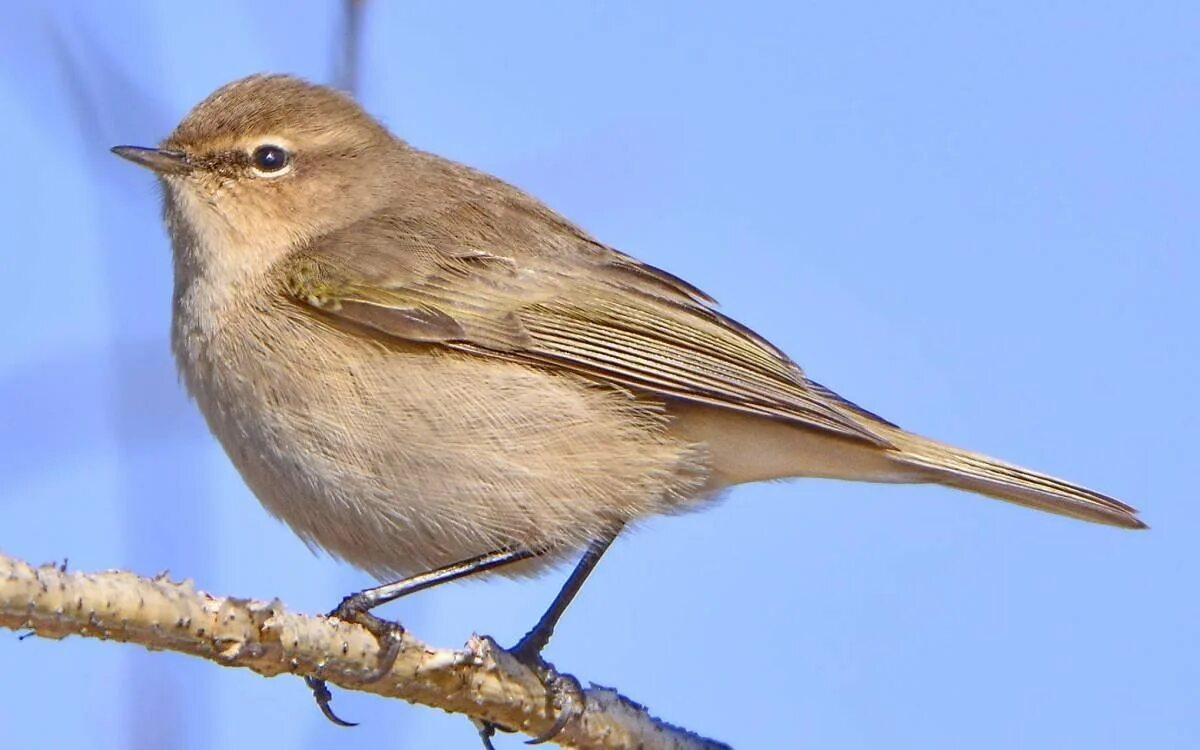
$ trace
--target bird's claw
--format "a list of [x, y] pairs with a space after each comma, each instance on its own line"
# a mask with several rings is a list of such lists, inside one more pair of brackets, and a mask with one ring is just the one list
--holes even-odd
[[303, 679], [312, 692], [315, 701], [325, 717], [337, 726], [348, 727], [358, 726], [357, 722], [351, 722], [341, 719], [333, 710], [330, 705], [332, 695], [325, 680], [311, 676], [307, 676]]
[[[560, 734], [568, 723], [583, 713], [585, 701], [581, 685], [573, 676], [561, 674], [541, 658], [539, 649], [522, 648], [528, 644], [524, 640], [508, 652], [512, 656], [535, 673], [545, 689], [551, 706], [557, 714], [554, 724], [546, 731], [526, 741], [526, 744], [535, 745], [550, 741]], [[485, 750], [494, 750], [491, 741], [497, 730], [513, 731], [491, 722], [475, 720]]]
[[485, 750], [495, 750], [492, 740], [497, 730], [497, 726], [493, 723], [478, 719], [470, 719], [476, 728], [483, 746]]
[[530, 745], [542, 744], [555, 738], [566, 726], [572, 720], [583, 714], [585, 702], [582, 687], [576, 679], [569, 675], [564, 676], [551, 667], [544, 666], [539, 672], [539, 677], [549, 693], [551, 704], [557, 712], [556, 720], [548, 730], [525, 742]]
[[[403, 642], [404, 628], [397, 623], [385, 620], [376, 616], [356, 605], [356, 601], [352, 595], [346, 598], [328, 616], [355, 623], [363, 627], [375, 636], [380, 648], [376, 666], [370, 671], [359, 679], [364, 685], [379, 681], [391, 671], [401, 650]], [[357, 723], [343, 720], [330, 707], [332, 695], [325, 680], [317, 677], [307, 676], [304, 681], [313, 693], [314, 699], [325, 717], [334, 724], [346, 727], [357, 726]]]

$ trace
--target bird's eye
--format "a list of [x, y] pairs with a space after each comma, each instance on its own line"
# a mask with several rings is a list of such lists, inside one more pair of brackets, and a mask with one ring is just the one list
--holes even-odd
[[267, 144], [257, 147], [251, 154], [252, 163], [257, 170], [264, 173], [275, 173], [285, 168], [290, 163], [290, 155], [288, 151], [279, 146]]

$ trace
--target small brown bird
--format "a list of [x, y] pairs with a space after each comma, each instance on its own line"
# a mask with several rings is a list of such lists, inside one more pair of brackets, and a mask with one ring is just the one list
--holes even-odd
[[481, 571], [529, 572], [586, 549], [564, 592], [517, 650], [534, 659], [588, 571], [622, 527], [650, 515], [695, 510], [730, 485], [786, 477], [821, 477], [872, 482], [941, 484], [1072, 517], [1127, 528], [1143, 528], [1131, 507], [1092, 490], [915, 435], [846, 400], [813, 380], [772, 344], [717, 311], [712, 298], [680, 279], [608, 247], [519, 189], [484, 173], [408, 146], [341, 93], [287, 76], [254, 76], [225, 86], [195, 108], [158, 150], [120, 146], [113, 151], [161, 176], [175, 264], [173, 349], [185, 381], [218, 439], [260, 501], [306, 541], [382, 578], [423, 574], [349, 598], [338, 614], [350, 617], [406, 592]]

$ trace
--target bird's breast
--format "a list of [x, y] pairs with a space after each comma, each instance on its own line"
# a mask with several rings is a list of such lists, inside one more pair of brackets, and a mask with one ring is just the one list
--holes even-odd
[[308, 542], [380, 575], [414, 572], [514, 545], [575, 549], [600, 535], [609, 526], [649, 514], [677, 510], [702, 493], [707, 475], [704, 450], [670, 435], [662, 404], [641, 400], [624, 391], [600, 387], [574, 376], [426, 345], [385, 344], [345, 331], [288, 300], [261, 298], [259, 302], [226, 308], [217, 326], [196, 326], [186, 306], [176, 309], [175, 352], [188, 387], [230, 457], [261, 502]]

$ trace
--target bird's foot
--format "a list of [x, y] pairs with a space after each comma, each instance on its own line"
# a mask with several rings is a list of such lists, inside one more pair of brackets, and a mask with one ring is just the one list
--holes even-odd
[[[569, 722], [584, 712], [585, 700], [582, 687], [574, 677], [561, 674], [551, 665], [542, 659], [541, 652], [545, 645], [541, 638], [532, 632], [507, 652], [534, 673], [545, 688], [550, 708], [556, 716], [554, 724], [544, 732], [525, 742], [530, 745], [542, 744], [555, 738]], [[513, 731], [490, 722], [475, 720], [485, 750], [494, 750], [491, 740], [497, 730]]]
[[[339, 606], [330, 612], [326, 617], [335, 617], [342, 621], [355, 623], [363, 627], [375, 636], [380, 648], [376, 665], [371, 671], [360, 678], [363, 685], [378, 681], [390, 672], [401, 650], [404, 628], [400, 624], [380, 618], [370, 613], [360, 595], [354, 594], [343, 599]], [[348, 727], [358, 725], [340, 718], [331, 708], [332, 695], [324, 679], [307, 675], [304, 682], [312, 690], [314, 699], [326, 718], [336, 725]]]

